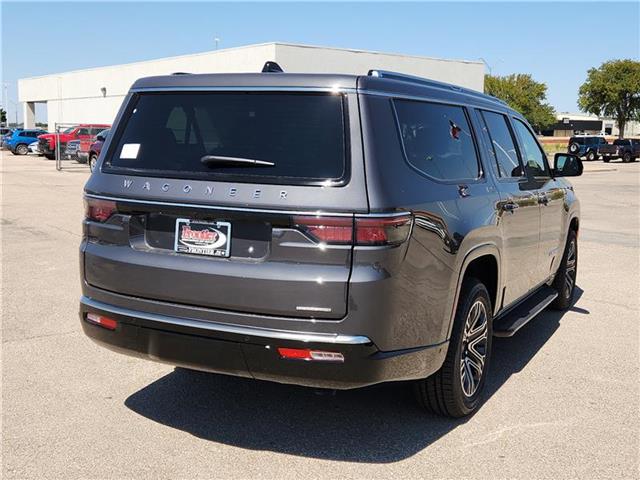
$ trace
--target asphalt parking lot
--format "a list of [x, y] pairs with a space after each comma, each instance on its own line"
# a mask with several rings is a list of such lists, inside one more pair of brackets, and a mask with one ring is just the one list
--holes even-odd
[[511, 339], [496, 339], [486, 404], [473, 418], [455, 421], [421, 413], [405, 385], [387, 385], [323, 396], [302, 388], [186, 371], [119, 355], [96, 346], [82, 334], [76, 312], [79, 295], [78, 256], [82, 211], [81, 191], [89, 169], [79, 166], [57, 173], [52, 162], [36, 157], [18, 157], [2, 152], [2, 465], [4, 478], [279, 478], [291, 477], [392, 478], [639, 478], [639, 414], [640, 164], [587, 163], [584, 176], [573, 181], [582, 204], [577, 300], [567, 313], [545, 312]]

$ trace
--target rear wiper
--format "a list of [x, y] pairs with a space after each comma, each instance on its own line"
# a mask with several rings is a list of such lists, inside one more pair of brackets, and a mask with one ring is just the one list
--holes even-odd
[[245, 166], [250, 167], [275, 166], [275, 163], [261, 160], [245, 158], [210, 155], [204, 155], [200, 160], [202, 164], [213, 167], [216, 166]]

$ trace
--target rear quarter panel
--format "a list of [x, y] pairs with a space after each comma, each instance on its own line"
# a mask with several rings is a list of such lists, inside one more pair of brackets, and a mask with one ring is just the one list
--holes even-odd
[[[448, 338], [461, 275], [466, 265], [480, 254], [493, 254], [498, 262], [502, 239], [497, 226], [496, 208], [500, 198], [492, 177], [485, 169], [485, 176], [475, 182], [466, 182], [468, 197], [461, 196], [457, 184], [436, 182], [419, 174], [409, 166], [404, 157], [390, 98], [381, 96], [361, 95], [362, 121], [370, 207], [372, 211], [398, 210], [411, 211], [414, 216], [414, 225], [410, 239], [402, 254], [390, 254], [386, 256], [387, 264], [376, 263], [372, 255], [355, 249], [351, 291], [353, 297], [365, 293], [358, 290], [358, 280], [376, 273], [380, 276], [386, 275], [386, 280], [380, 283], [380, 291], [375, 300], [367, 305], [371, 315], [382, 315], [387, 318], [388, 336], [396, 345], [406, 347], [441, 343]], [[483, 148], [477, 130], [475, 135], [481, 156]]]

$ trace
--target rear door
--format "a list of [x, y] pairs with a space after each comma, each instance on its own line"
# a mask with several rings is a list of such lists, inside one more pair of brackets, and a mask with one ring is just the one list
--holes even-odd
[[540, 212], [535, 188], [526, 175], [515, 136], [507, 116], [497, 112], [481, 111], [481, 116], [484, 122], [484, 130], [491, 146], [489, 153], [493, 160], [491, 167], [496, 173], [497, 183], [500, 194], [500, 225], [503, 238], [502, 261], [502, 272], [505, 286], [503, 306], [507, 306], [527, 293], [536, 282], [538, 266], [538, 248], [540, 229]]
[[85, 252], [85, 279], [92, 286], [126, 295], [195, 306], [277, 316], [338, 319], [346, 315], [348, 283], [351, 265], [354, 214], [367, 210], [359, 147], [351, 148], [351, 131], [358, 131], [356, 103], [343, 94], [276, 92], [174, 92], [137, 94], [131, 100], [120, 123], [106, 143], [101, 173], [93, 176], [86, 186], [89, 218], [85, 223], [89, 239]]

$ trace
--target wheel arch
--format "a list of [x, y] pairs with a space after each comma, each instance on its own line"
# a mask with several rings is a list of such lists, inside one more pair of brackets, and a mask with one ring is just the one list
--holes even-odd
[[464, 280], [470, 276], [474, 276], [484, 283], [489, 293], [492, 304], [492, 308], [494, 315], [498, 310], [501, 297], [501, 258], [499, 248], [494, 244], [482, 244], [474, 248], [467, 253], [458, 274], [455, 296], [454, 296], [449, 319], [447, 338], [450, 338], [460, 294]]

